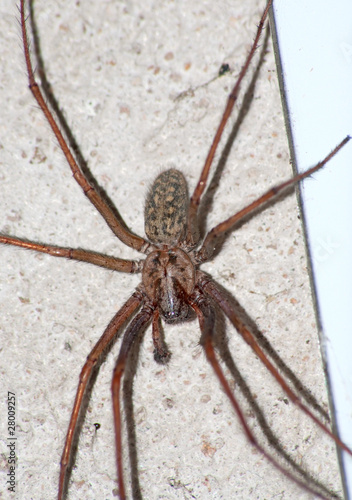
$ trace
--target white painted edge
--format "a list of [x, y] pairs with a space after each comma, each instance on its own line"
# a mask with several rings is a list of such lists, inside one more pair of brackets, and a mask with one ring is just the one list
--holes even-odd
[[[337, 5], [326, 1], [311, 0], [310, 2], [288, 0], [274, 2], [274, 13], [291, 137], [297, 171], [304, 171], [324, 158], [345, 136], [352, 134], [352, 101], [351, 97], [352, 79], [352, 4], [347, 0], [340, 0]], [[352, 447], [352, 364], [351, 360], [352, 338], [352, 267], [351, 263], [352, 247], [352, 235], [349, 215], [352, 210], [351, 188], [352, 184], [352, 140], [322, 171], [302, 183], [301, 190], [303, 210], [317, 302], [317, 309], [322, 331], [322, 348], [326, 357], [328, 376], [338, 432], [345, 443]], [[352, 458], [342, 452], [342, 462], [345, 473], [346, 498], [351, 498], [352, 486]]]

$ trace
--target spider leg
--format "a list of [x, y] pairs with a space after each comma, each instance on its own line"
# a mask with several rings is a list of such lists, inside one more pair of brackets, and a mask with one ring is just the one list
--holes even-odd
[[114, 212], [100, 195], [96, 189], [89, 183], [85, 175], [80, 169], [71, 152], [55, 120], [44, 99], [41, 91], [35, 79], [31, 61], [26, 26], [26, 21], [24, 4], [24, 0], [21, 0], [20, 7], [21, 26], [25, 58], [30, 89], [39, 106], [43, 112], [50, 126], [53, 131], [71, 169], [74, 178], [81, 188], [87, 197], [96, 208], [105, 220], [107, 224], [116, 236], [124, 243], [130, 247], [145, 253], [150, 245], [145, 239], [135, 235], [125, 228], [115, 216]]
[[121, 272], [132, 273], [140, 272], [140, 266], [138, 261], [134, 261], [126, 260], [86, 250], [54, 246], [45, 244], [41, 244], [31, 241], [19, 239], [7, 236], [0, 235], [0, 243], [11, 245], [51, 255], [57, 257], [61, 257], [73, 260], [81, 261], [93, 264], [105, 268]]
[[208, 361], [212, 367], [222, 387], [230, 401], [238, 417], [244, 431], [249, 441], [269, 462], [285, 476], [305, 490], [320, 498], [327, 500], [327, 498], [296, 477], [285, 468], [278, 463], [258, 442], [256, 438], [247, 423], [242, 410], [231, 389], [218, 360], [215, 353], [214, 343], [215, 321], [215, 314], [205, 295], [200, 288], [194, 292], [193, 297], [190, 298], [190, 304], [195, 311], [198, 317], [202, 334], [201, 341]]
[[258, 45], [259, 40], [264, 27], [265, 21], [273, 0], [269, 0], [262, 15], [258, 26], [256, 35], [249, 53], [236, 82], [230, 94], [222, 117], [212, 143], [207, 157], [198, 182], [190, 200], [187, 235], [186, 240], [188, 245], [192, 247], [194, 244], [193, 239], [193, 235], [196, 234], [197, 224], [197, 215], [201, 197], [206, 186], [211, 166], [224, 129], [231, 114], [235, 103], [237, 100], [239, 93], [241, 84], [251, 62]]
[[288, 385], [277, 369], [271, 362], [260, 347], [254, 336], [245, 325], [234, 311], [226, 296], [220, 291], [216, 284], [209, 279], [205, 274], [201, 273], [200, 286], [220, 307], [233, 324], [242, 337], [253, 350], [272, 375], [277, 381], [290, 399], [294, 403], [332, 439], [333, 439], [338, 446], [352, 456], [352, 450], [344, 443], [322, 422], [310, 411], [308, 407], [303, 404], [295, 393]]
[[120, 500], [125, 500], [126, 496], [123, 475], [122, 439], [120, 400], [120, 395], [121, 381], [125, 368], [128, 355], [132, 346], [149, 322], [154, 312], [154, 308], [150, 304], [146, 303], [130, 324], [125, 333], [122, 342], [118, 358], [114, 370], [111, 389], [112, 391], [114, 418], [115, 433], [116, 455], [117, 468], [119, 491], [119, 496]]
[[332, 157], [336, 155], [341, 148], [349, 141], [351, 137], [347, 136], [324, 159], [316, 165], [305, 172], [297, 175], [290, 179], [278, 185], [273, 187], [261, 196], [232, 216], [216, 226], [207, 234], [201, 248], [196, 254], [196, 258], [198, 263], [204, 262], [208, 260], [212, 257], [216, 244], [216, 239], [229, 230], [236, 224], [262, 206], [285, 189], [298, 183], [302, 180], [308, 177], [323, 167]]
[[90, 379], [94, 368], [122, 325], [135, 311], [141, 303], [143, 296], [138, 289], [127, 301], [112, 319], [102, 335], [88, 356], [80, 374], [78, 387], [67, 433], [63, 452], [60, 464], [60, 474], [59, 483], [58, 500], [62, 500], [65, 488], [67, 466], [70, 462], [70, 458], [73, 440], [82, 403]]
[[152, 335], [154, 347], [154, 358], [157, 363], [162, 364], [167, 364], [170, 358], [171, 354], [168, 350], [164, 340], [162, 327], [158, 310], [156, 310], [153, 316], [152, 329]]

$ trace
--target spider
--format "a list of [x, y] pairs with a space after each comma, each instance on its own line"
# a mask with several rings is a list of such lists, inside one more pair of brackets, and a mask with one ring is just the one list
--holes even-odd
[[[155, 343], [157, 348], [158, 356], [157, 356], [159, 361], [163, 360], [168, 358], [168, 353], [162, 346], [161, 344], [161, 347], [159, 343], [156, 339]], [[180, 243], [182, 248], [191, 254], [193, 259], [197, 257], [193, 248], [193, 246], [192, 242], [187, 244], [189, 245], [188, 246], [181, 242]], [[197, 277], [199, 286], [206, 287], [208, 287], [212, 285], [207, 285], [204, 280], [205, 280], [209, 279], [204, 275], [200, 275]], [[193, 302], [188, 305], [187, 311], [184, 310], [184, 315], [188, 314], [189, 305], [193, 308], [200, 314], [200, 310], [201, 304], [196, 304], [196, 302]], [[145, 300], [145, 297], [144, 292], [139, 291], [138, 293], [137, 291], [137, 297], [140, 302], [144, 296], [143, 300]], [[158, 324], [155, 317], [154, 326], [154, 332], [158, 333]], [[150, 305], [148, 306], [147, 304], [147, 309], [149, 306], [149, 309], [152, 315], [154, 314], [153, 311], [157, 311], [157, 309], [153, 309], [154, 305]], [[209, 293], [214, 293], [214, 290], [211, 292], [208, 288], [205, 290], [207, 299], [209, 300], [208, 295]], [[120, 470], [120, 496], [123, 497], [121, 493], [121, 485], [122, 487], [121, 481], [122, 475]], [[2, 240], [3, 243], [10, 243], [9, 239], [5, 240]], [[172, 254], [170, 258], [174, 259], [176, 258], [174, 254]], [[185, 283], [185, 287], [186, 286], [186, 282], [190, 281], [187, 279]], [[201, 294], [202, 295], [204, 295], [204, 289]], [[182, 302], [186, 302], [190, 299], [186, 298], [188, 299]], [[211, 347], [208, 346], [208, 350], [210, 349], [211, 351]], [[17, 244], [13, 240], [12, 243]], [[195, 296], [192, 300], [196, 300]], [[226, 298], [221, 299], [226, 301]], [[199, 296], [197, 300], [200, 300]], [[121, 460], [118, 462], [121, 463]], [[19, 243], [18, 240], [17, 243]], [[181, 255], [183, 255], [182, 252]], [[200, 291], [197, 292], [200, 293]]]

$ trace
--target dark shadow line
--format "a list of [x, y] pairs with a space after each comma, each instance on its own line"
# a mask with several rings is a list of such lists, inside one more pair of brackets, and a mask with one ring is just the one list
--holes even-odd
[[138, 445], [136, 433], [136, 426], [133, 396], [133, 386], [135, 377], [138, 367], [138, 363], [140, 352], [140, 348], [142, 340], [146, 331], [150, 325], [149, 321], [138, 335], [139, 337], [130, 350], [125, 370], [123, 385], [123, 397], [126, 428], [127, 428], [127, 437], [130, 466], [130, 474], [132, 489], [132, 496], [133, 500], [143, 500], [139, 478], [138, 457]]
[[[237, 119], [233, 126], [222, 152], [214, 173], [207, 189], [202, 199], [199, 214], [199, 220], [202, 223], [200, 233], [204, 236], [206, 233], [206, 222], [207, 216], [212, 209], [215, 194], [220, 182], [230, 153], [240, 128], [251, 106], [254, 97], [255, 87], [262, 67], [265, 61], [270, 34], [270, 30], [268, 25], [261, 49], [260, 57], [257, 64], [244, 96], [242, 102]], [[239, 229], [243, 225], [256, 216], [288, 196], [294, 192], [296, 186], [288, 186], [288, 187], [266, 203], [258, 207], [246, 216], [224, 233], [219, 235], [214, 242], [215, 249], [210, 260], [214, 259], [220, 252], [227, 239], [232, 232]]]
[[115, 332], [115, 336], [106, 347], [99, 360], [93, 370], [84, 395], [72, 443], [72, 449], [69, 463], [67, 467], [66, 476], [63, 494], [63, 500], [67, 497], [69, 481], [72, 473], [72, 469], [75, 463], [79, 440], [89, 404], [94, 386], [101, 366], [105, 361], [107, 356], [111, 351], [124, 330], [127, 324], [131, 322], [140, 309], [140, 305], [130, 317], [126, 318], [124, 324], [120, 326], [119, 330]]
[[[249, 315], [243, 307], [229, 291], [216, 281], [216, 286], [220, 289], [222, 294], [225, 296], [230, 303], [233, 309], [254, 336], [260, 346], [274, 362], [279, 371], [285, 374], [287, 378], [302, 398], [327, 422], [330, 421], [328, 413], [324, 410], [309, 388], [302, 383], [295, 374], [283, 360], [270, 342], [260, 330], [253, 319]], [[215, 282], [210, 275], [209, 277], [210, 280]]]
[[40, 79], [40, 86], [47, 103], [54, 114], [59, 124], [60, 129], [67, 141], [70, 149], [80, 169], [89, 182], [109, 206], [120, 224], [131, 233], [134, 234], [128, 227], [114, 204], [107, 193], [99, 184], [91, 172], [82, 152], [62, 110], [53, 92], [52, 87], [46, 75], [46, 71], [41, 49], [39, 31], [35, 19], [33, 4], [33, 0], [29, 0], [29, 18], [33, 40], [33, 51], [37, 65], [36, 71]]
[[217, 164], [216, 168], [207, 188], [202, 198], [199, 212], [200, 232], [202, 238], [205, 234], [206, 229], [205, 226], [207, 216], [211, 210], [213, 205], [215, 193], [221, 180], [228, 158], [241, 126], [250, 109], [254, 97], [255, 87], [259, 77], [260, 71], [264, 63], [267, 50], [270, 32], [268, 28], [266, 31], [264, 40], [260, 52], [260, 56], [250, 81], [243, 97], [241, 105], [239, 109], [237, 118], [232, 128]]
[[[232, 354], [228, 347], [228, 336], [224, 316], [218, 305], [210, 298], [210, 300], [216, 312], [216, 332], [214, 338], [214, 343], [221, 359], [224, 363], [231, 374], [236, 385], [243, 395], [254, 414], [264, 436], [268, 443], [289, 466], [289, 468], [293, 470], [311, 487], [317, 488], [320, 492], [333, 498], [340, 498], [337, 494], [317, 479], [308, 471], [298, 464], [284, 448], [278, 436], [274, 433], [256, 399], [253, 395], [249, 386], [237, 367]], [[269, 349], [268, 353], [276, 362], [279, 367], [287, 376], [293, 384], [300, 396], [307, 400], [314, 408], [325, 416], [327, 416], [325, 412], [319, 405], [316, 400], [281, 359], [274, 349], [243, 308], [233, 296], [217, 283], [217, 286], [230, 302], [235, 311], [250, 329], [263, 349]], [[294, 405], [291, 401], [290, 404]]]

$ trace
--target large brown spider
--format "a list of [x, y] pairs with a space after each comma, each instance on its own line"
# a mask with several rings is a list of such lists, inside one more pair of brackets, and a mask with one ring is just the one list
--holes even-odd
[[[197, 278], [200, 289], [194, 288], [195, 293], [191, 292], [188, 295], [183, 292], [181, 293], [183, 302], [186, 302], [192, 308], [196, 309], [197, 313], [201, 316], [201, 309], [204, 307], [210, 307], [208, 306], [202, 306], [201, 301], [201, 295], [203, 298], [205, 292], [205, 296], [209, 301], [208, 294], [214, 295], [215, 291], [208, 288], [213, 285], [206, 284], [204, 280], [206, 279], [203, 275], [199, 274]], [[193, 245], [189, 243], [181, 245], [182, 248], [190, 252], [191, 257], [193, 260], [196, 259], [196, 255], [192, 249]], [[27, 246], [20, 240], [10, 240], [9, 237], [2, 237], [2, 242], [16, 244], [20, 246]], [[159, 353], [159, 358], [165, 358], [165, 351], [159, 345], [158, 341], [156, 339], [155, 343], [157, 348], [159, 346], [157, 350]], [[226, 298], [221, 294], [221, 301], [224, 308], [226, 303]], [[153, 325], [154, 326], [153, 331], [158, 332], [157, 322], [155, 321]], [[208, 342], [208, 354], [212, 354], [212, 347]], [[146, 308], [151, 311], [151, 314], [155, 314], [150, 310], [156, 307], [154, 303], [150, 304], [151, 309]], [[142, 295], [139, 295], [143, 292], [137, 292], [138, 300], [142, 300]], [[38, 245], [32, 245], [32, 248], [39, 250]], [[46, 247], [41, 250], [48, 251], [49, 247], [45, 246]], [[115, 263], [119, 263], [119, 259], [114, 259]], [[213, 360], [213, 366], [216, 367], [216, 365]], [[161, 414], [159, 418], [163, 418]], [[127, 234], [124, 230], [125, 236]], [[153, 259], [149, 256], [150, 260]], [[188, 239], [191, 239], [190, 235]], [[158, 311], [155, 308], [154, 311]], [[189, 283], [189, 280], [186, 281]], [[159, 258], [160, 261], [160, 255]]]

